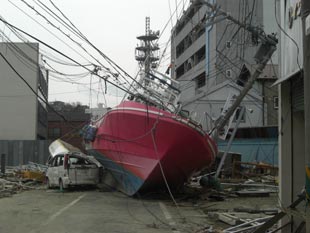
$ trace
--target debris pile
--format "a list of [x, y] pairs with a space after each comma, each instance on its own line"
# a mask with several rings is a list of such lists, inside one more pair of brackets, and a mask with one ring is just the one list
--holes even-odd
[[262, 174], [261, 176], [255, 176], [250, 179], [225, 177], [225, 179], [215, 179], [210, 173], [204, 176], [196, 177], [191, 181], [186, 188], [186, 192], [185, 196], [180, 201], [192, 201], [195, 206], [201, 209], [203, 213], [205, 213], [210, 223], [209, 227], [202, 230], [203, 233], [210, 232], [224, 232], [228, 233], [237, 232], [252, 232], [270, 219], [280, 211], [278, 207], [278, 186], [274, 176]]
[[25, 180], [31, 180], [40, 182], [44, 182], [45, 180], [45, 176], [47, 168], [47, 166], [41, 164], [30, 162], [26, 165], [19, 166], [14, 168], [13, 171], [17, 177], [21, 178]]
[[45, 174], [47, 166], [40, 164], [29, 162], [28, 164], [19, 166], [7, 166], [5, 169], [5, 174], [1, 174], [0, 183], [0, 198], [4, 197], [8, 197], [25, 190], [38, 189], [43, 188], [42, 184], [45, 179]]
[[5, 197], [9, 197], [15, 194], [25, 190], [33, 189], [35, 187], [31, 184], [25, 184], [17, 180], [16, 181], [12, 181], [5, 179], [0, 178], [0, 198]]

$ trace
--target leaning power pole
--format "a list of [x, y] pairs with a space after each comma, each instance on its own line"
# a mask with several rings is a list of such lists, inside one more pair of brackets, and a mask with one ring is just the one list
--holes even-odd
[[257, 64], [257, 67], [255, 71], [248, 80], [244, 87], [236, 98], [234, 103], [228, 108], [226, 112], [222, 113], [216, 121], [214, 126], [210, 133], [217, 140], [219, 130], [221, 131], [240, 104], [249, 91], [253, 86], [254, 83], [262, 72], [273, 54], [276, 50], [278, 41], [274, 34], [266, 35], [262, 29], [253, 26], [239, 21], [226, 12], [220, 9], [216, 4], [212, 4], [205, 0], [197, 0], [198, 3], [203, 4], [210, 8], [213, 12], [212, 17], [205, 25], [210, 25], [219, 22], [223, 20], [229, 20], [243, 28], [251, 33], [252, 35], [260, 40], [261, 44], [254, 58]]

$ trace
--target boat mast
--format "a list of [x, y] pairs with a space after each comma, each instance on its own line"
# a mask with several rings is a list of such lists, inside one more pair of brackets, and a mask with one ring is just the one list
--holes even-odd
[[146, 17], [145, 28], [145, 34], [137, 37], [140, 41], [138, 45], [135, 50], [135, 58], [139, 63], [141, 71], [142, 69], [147, 74], [151, 72], [152, 70], [153, 69], [157, 67], [157, 63], [156, 63], [159, 59], [158, 53], [159, 49], [158, 45], [154, 41], [158, 39], [159, 37], [159, 31], [152, 31], [150, 28], [150, 17]]

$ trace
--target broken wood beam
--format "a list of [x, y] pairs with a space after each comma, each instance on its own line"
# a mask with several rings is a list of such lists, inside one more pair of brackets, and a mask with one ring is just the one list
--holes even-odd
[[[252, 233], [264, 233], [276, 223], [285, 216], [286, 216], [286, 213], [282, 211], [280, 212], [270, 219], [257, 229]], [[293, 202], [288, 208], [293, 209], [306, 198], [305, 192], [304, 192], [300, 195], [299, 195], [298, 199]]]

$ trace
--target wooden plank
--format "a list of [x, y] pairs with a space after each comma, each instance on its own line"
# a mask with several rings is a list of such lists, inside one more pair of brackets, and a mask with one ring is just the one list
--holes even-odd
[[219, 213], [218, 218], [220, 220], [223, 222], [224, 222], [232, 226], [234, 226], [238, 223], [240, 222], [239, 218], [235, 216], [231, 215], [227, 213]]
[[236, 194], [241, 197], [266, 197], [270, 196], [270, 191], [258, 190], [243, 190], [241, 191], [237, 191]]

